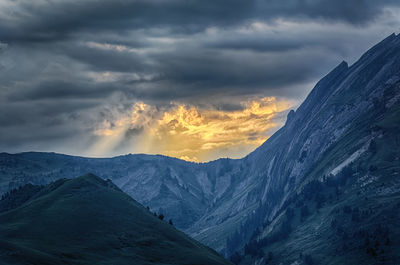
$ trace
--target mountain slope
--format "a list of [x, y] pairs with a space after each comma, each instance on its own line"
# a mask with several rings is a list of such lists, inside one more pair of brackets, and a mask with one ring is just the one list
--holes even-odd
[[[119, 187], [141, 203], [149, 206], [157, 212], [162, 211], [173, 218], [177, 225], [198, 240], [229, 256], [240, 249], [270, 222], [274, 222], [290, 201], [309, 181], [319, 179], [331, 174], [336, 175], [345, 166], [351, 162], [355, 163], [363, 157], [372, 142], [398, 148], [396, 140], [390, 146], [378, 140], [388, 136], [370, 125], [397, 113], [393, 108], [399, 105], [400, 93], [398, 84], [400, 79], [400, 36], [393, 34], [366, 52], [356, 63], [350, 66], [344, 61], [318, 82], [307, 98], [297, 110], [289, 113], [286, 124], [261, 146], [245, 158], [236, 160], [222, 159], [202, 164], [196, 164], [160, 156], [131, 155], [107, 159], [90, 159], [43, 153], [4, 154], [0, 155], [0, 184], [3, 191], [30, 182], [38, 184], [47, 183], [62, 175], [75, 176], [89, 172], [93, 172], [104, 178], [111, 178]], [[392, 123], [397, 128], [398, 122], [392, 118]], [[393, 153], [386, 147], [387, 155]], [[363, 121], [364, 117], [371, 118]]]
[[[322, 158], [287, 200], [274, 217], [263, 225], [241, 252], [245, 257], [234, 256], [235, 261], [242, 264], [256, 264], [260, 263], [279, 264], [400, 264], [400, 229], [398, 222], [400, 215], [400, 147], [400, 104], [393, 104], [393, 97], [400, 89], [400, 81], [393, 84], [385, 84], [384, 95], [375, 100], [375, 106], [356, 119], [345, 134], [325, 152]], [[332, 164], [337, 165], [336, 161], [341, 162], [333, 169]]]
[[47, 184], [60, 178], [69, 178], [79, 176], [90, 172], [105, 179], [110, 179], [125, 192], [142, 204], [148, 206], [154, 211], [162, 213], [173, 220], [175, 225], [181, 229], [187, 229], [204, 214], [205, 210], [223, 193], [227, 184], [218, 176], [236, 160], [221, 159], [210, 163], [198, 164], [160, 155], [128, 155], [111, 158], [93, 158], [77, 157], [52, 153], [26, 152], [28, 153], [14, 154], [0, 153], [0, 194], [28, 183], [39, 185]]
[[0, 214], [0, 258], [1, 264], [230, 264], [212, 250], [191, 239], [167, 223], [160, 220], [109, 181], [105, 181], [98, 177], [90, 174], [70, 180], [62, 179], [43, 187], [38, 191], [31, 192], [31, 198]]
[[[2, 192], [18, 187], [27, 183], [31, 183], [39, 185], [46, 184], [57, 179], [75, 177], [91, 172], [105, 179], [109, 178], [127, 193], [144, 205], [150, 206], [154, 211], [168, 213], [169, 217], [173, 217], [174, 223], [180, 228], [185, 228], [194, 220], [199, 217], [207, 206], [205, 198], [210, 195], [203, 191], [200, 184], [189, 176], [196, 176], [196, 164], [187, 162], [172, 158], [161, 156], [131, 155], [123, 156], [107, 159], [94, 159], [49, 153], [31, 153], [14, 155], [0, 154], [0, 187]], [[161, 192], [163, 197], [163, 201], [159, 199]]]
[[[345, 153], [340, 156], [329, 157], [325, 153], [354, 127], [354, 120], [361, 118], [378, 107], [388, 86], [392, 86], [392, 92], [387, 99], [387, 104], [398, 105], [400, 94], [397, 84], [400, 78], [400, 37], [393, 34], [367, 52], [354, 64], [350, 68], [345, 61], [341, 63], [325, 77], [319, 81], [308, 97], [297, 110], [289, 113], [286, 124], [260, 147], [241, 161], [242, 165], [232, 171], [233, 181], [224, 197], [219, 200], [219, 206], [206, 212], [203, 218], [190, 230], [195, 237], [203, 242], [211, 242], [211, 245], [220, 251], [223, 247], [222, 241], [228, 237], [234, 237], [232, 230], [236, 228], [239, 235], [235, 237], [236, 244], [229, 244], [231, 249], [226, 249], [229, 256], [236, 249], [242, 247], [256, 229], [273, 218], [288, 198], [304, 183], [311, 171], [321, 167], [322, 171], [320, 177], [336, 168], [358, 151], [362, 153], [371, 140], [378, 136], [374, 133], [369, 131], [364, 136], [360, 135], [348, 143], [349, 153]], [[325, 160], [325, 164], [320, 164], [320, 160]], [[206, 230], [200, 229], [207, 226]], [[355, 155], [352, 159], [359, 157]]]

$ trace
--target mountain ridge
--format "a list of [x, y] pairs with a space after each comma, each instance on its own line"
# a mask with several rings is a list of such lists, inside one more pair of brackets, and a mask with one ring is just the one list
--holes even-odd
[[[29, 182], [39, 183], [54, 180], [54, 176], [74, 176], [88, 172], [94, 172], [104, 178], [110, 178], [123, 190], [142, 203], [149, 206], [155, 211], [170, 214], [177, 226], [204, 243], [227, 255], [231, 255], [234, 250], [242, 249], [257, 228], [275, 218], [277, 214], [297, 188], [303, 185], [315, 168], [319, 168], [326, 155], [354, 125], [354, 120], [371, 112], [372, 108], [390, 103], [380, 103], [388, 86], [392, 86], [390, 104], [398, 105], [399, 91], [396, 85], [400, 79], [400, 35], [392, 34], [366, 52], [359, 60], [350, 66], [344, 60], [319, 81], [297, 110], [289, 112], [286, 124], [254, 151], [242, 159], [222, 159], [200, 164], [188, 162], [173, 158], [143, 155], [93, 159], [68, 157], [63, 162], [55, 159], [36, 157], [41, 153], [10, 156], [16, 161], [7, 164], [0, 156], [0, 175], [4, 181], [0, 185], [0, 190], [5, 190]], [[367, 131], [363, 137], [347, 144], [355, 151], [341, 157], [333, 156], [324, 165], [321, 177], [337, 167], [353, 154], [378, 136]], [[227, 250], [225, 243], [226, 239], [234, 235], [243, 226], [249, 231], [242, 235], [239, 243], [231, 250]], [[21, 177], [20, 172], [28, 175]]]

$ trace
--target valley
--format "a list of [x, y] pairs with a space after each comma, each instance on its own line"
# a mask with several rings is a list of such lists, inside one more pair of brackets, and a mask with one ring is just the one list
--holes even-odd
[[[15, 154], [0, 153], [0, 194], [30, 183], [36, 185], [47, 185], [62, 180], [68, 185], [83, 180], [80, 176], [91, 173], [103, 179], [109, 179], [120, 189], [145, 207], [172, 220], [177, 228], [238, 264], [380, 264], [399, 264], [400, 230], [397, 223], [400, 217], [400, 101], [400, 35], [392, 34], [369, 50], [353, 65], [342, 62], [318, 82], [306, 99], [297, 110], [290, 111], [285, 125], [253, 152], [241, 159], [220, 159], [206, 163], [195, 163], [159, 155], [132, 154], [110, 158], [85, 158], [52, 153], [31, 152]], [[10, 233], [3, 224], [0, 231], [7, 238], [11, 238]], [[17, 242], [2, 242], [3, 247], [11, 248]], [[15, 210], [0, 215], [5, 221]], [[31, 250], [28, 243], [26, 251], [36, 256], [36, 250]], [[214, 255], [202, 246], [196, 245], [208, 255]]]

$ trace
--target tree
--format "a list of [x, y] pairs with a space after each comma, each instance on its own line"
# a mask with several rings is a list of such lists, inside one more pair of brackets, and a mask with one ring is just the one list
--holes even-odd
[[282, 240], [283, 239], [284, 239], [288, 237], [292, 230], [291, 224], [290, 220], [284, 220], [286, 221], [282, 222], [280, 229], [278, 233]]
[[348, 251], [348, 247], [347, 247], [346, 243], [344, 243], [342, 248], [344, 252], [347, 252]]
[[305, 206], [302, 206], [301, 211], [301, 217], [304, 218], [308, 216], [309, 215], [309, 211], [307, 205], [303, 205]]
[[291, 220], [294, 216], [294, 210], [290, 207], [289, 206], [286, 210], [286, 213], [285, 213], [287, 220], [291, 221]]
[[308, 254], [307, 256], [306, 254], [304, 260], [305, 264], [309, 265], [313, 265], [314, 263], [313, 259], [312, 259], [311, 255]]
[[338, 223], [337, 219], [333, 219], [331, 222], [331, 228], [335, 228], [336, 227]]
[[346, 166], [342, 169], [342, 173], [346, 178], [350, 178], [352, 177], [354, 173], [353, 168], [353, 164], [351, 163], [347, 166]]
[[236, 230], [232, 235], [227, 238], [226, 243], [226, 250], [228, 255], [229, 255], [233, 254], [238, 247], [242, 239], [242, 238], [238, 230]]
[[268, 259], [269, 261], [273, 259], [273, 254], [270, 250], [268, 253]]
[[352, 222], [358, 222], [360, 221], [360, 217], [359, 208], [357, 207], [355, 207], [352, 212]]
[[262, 257], [263, 253], [262, 249], [259, 246], [258, 242], [256, 240], [252, 240], [254, 241], [251, 241], [247, 244], [245, 246], [245, 255], [250, 255], [254, 257]]
[[345, 205], [343, 208], [343, 212], [347, 214], [351, 214], [352, 212], [352, 210], [350, 206], [349, 205]]
[[241, 257], [239, 253], [237, 252], [235, 252], [230, 258], [231, 261], [235, 264], [239, 264], [240, 260], [241, 262]]
[[378, 169], [377, 166], [373, 165], [370, 165], [369, 167], [369, 171], [372, 172], [376, 171]]
[[320, 209], [326, 201], [326, 197], [322, 194], [318, 193], [316, 196], [316, 203], [317, 203], [316, 205], [317, 209]]

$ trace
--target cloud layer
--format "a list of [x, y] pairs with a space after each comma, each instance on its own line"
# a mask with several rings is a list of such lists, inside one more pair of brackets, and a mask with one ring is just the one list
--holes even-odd
[[[189, 157], [203, 160], [224, 156], [239, 156], [252, 149], [273, 132], [273, 124], [283, 124], [285, 113], [263, 116], [245, 115], [247, 102], [260, 102], [273, 96], [275, 104], [290, 102], [295, 105], [303, 99], [316, 81], [344, 59], [352, 63], [368, 48], [399, 28], [399, 1], [375, 1], [359, 0], [349, 1], [297, 0], [284, 1], [272, 0], [233, 0], [229, 2], [218, 0], [134, 0], [130, 1], [92, 0], [56, 0], [20, 1], [3, 0], [0, 4], [0, 151], [14, 152], [36, 150], [103, 156], [139, 151]], [[176, 135], [191, 135], [198, 143], [191, 142], [179, 148], [172, 147], [180, 142], [170, 135], [174, 130], [167, 124], [155, 126], [167, 115], [175, 116], [182, 112], [202, 116], [202, 123], [193, 131], [176, 131]], [[242, 113], [241, 123], [251, 126], [257, 124], [256, 140], [250, 141], [252, 132], [222, 131], [208, 139], [204, 137], [208, 130], [215, 131], [219, 128], [230, 128], [238, 113]], [[174, 144], [157, 149], [158, 143], [139, 148], [125, 149], [141, 135], [157, 134], [154, 130]], [[124, 136], [114, 143], [112, 138], [99, 140], [99, 131], [107, 132], [106, 128], [114, 132], [119, 129]], [[138, 126], [124, 120], [139, 106], [145, 106], [145, 110], [139, 110]], [[229, 140], [243, 143], [238, 147], [228, 147]]]
[[94, 144], [88, 151], [88, 155], [106, 155], [117, 150], [118, 152], [159, 153], [193, 161], [206, 161], [216, 159], [227, 154], [235, 158], [242, 157], [265, 141], [270, 135], [272, 130], [281, 125], [282, 117], [292, 105], [292, 102], [280, 101], [272, 97], [243, 102], [241, 110], [229, 111], [211, 109], [200, 109], [196, 107], [179, 104], [174, 104], [167, 110], [161, 110], [141, 102], [135, 104], [129, 112], [112, 122], [104, 122], [95, 132], [98, 138]]

